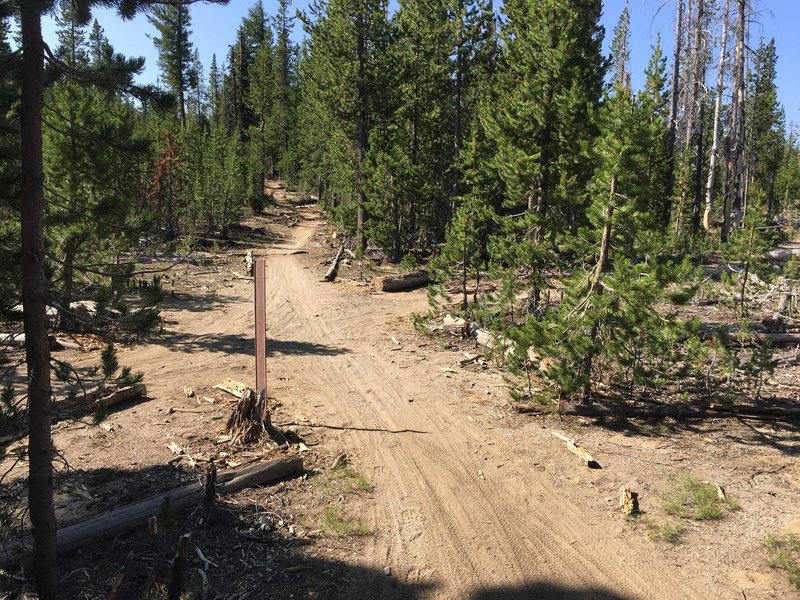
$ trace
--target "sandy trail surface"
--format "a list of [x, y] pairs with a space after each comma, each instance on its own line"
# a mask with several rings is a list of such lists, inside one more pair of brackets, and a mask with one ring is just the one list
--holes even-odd
[[[410, 314], [428, 310], [425, 291], [380, 295], [353, 283], [320, 281], [324, 269], [311, 254], [302, 254], [325, 223], [315, 207], [303, 207], [299, 222], [272, 245], [255, 249], [267, 260], [268, 392], [281, 403], [274, 415], [279, 425], [302, 422], [334, 436], [375, 486], [362, 518], [375, 530], [357, 559], [372, 572], [389, 574], [403, 583], [402, 589], [379, 577], [368, 587], [353, 592], [364, 598], [414, 597], [482, 598], [739, 598], [731, 580], [701, 567], [687, 572], [643, 535], [631, 533], [613, 512], [616, 497], [598, 511], [598, 496], [619, 489], [620, 481], [608, 470], [588, 471], [542, 425], [508, 428], [496, 402], [486, 402], [504, 393], [501, 375], [480, 373], [456, 382], [451, 376], [453, 361], [412, 331]], [[252, 383], [252, 284], [234, 277], [213, 293], [185, 293], [166, 305], [167, 329], [162, 337], [122, 353], [121, 362], [144, 372], [152, 400], [130, 412], [127, 436], [92, 433], [93, 444], [125, 456], [131, 466], [169, 459], [163, 439], [173, 434], [179, 415], [168, 416], [165, 409], [184, 396], [183, 388], [207, 389], [228, 377]], [[60, 446], [69, 448], [70, 437], [87, 436], [86, 432], [61, 432]]]
[[[626, 539], [619, 539], [615, 531], [555, 487], [549, 474], [533, 467], [526, 441], [486, 427], [479, 419], [465, 414], [462, 394], [425, 358], [425, 346], [410, 353], [391, 339], [386, 327], [427, 308], [425, 291], [402, 294], [372, 294], [322, 282], [295, 251], [302, 249], [322, 223], [320, 214], [310, 211], [284, 242], [263, 250], [268, 266], [268, 344], [271, 392], [280, 398], [283, 389], [295, 392], [294, 410], [313, 416], [318, 427], [345, 430], [348, 444], [376, 486], [374, 510], [369, 517], [376, 532], [365, 561], [429, 590], [430, 596], [452, 598], [522, 596], [556, 598], [706, 598], [676, 569]], [[245, 285], [236, 285], [211, 311], [199, 311], [186, 335], [193, 340], [188, 348], [176, 342], [174, 352], [201, 351], [191, 354], [194, 372], [208, 383], [219, 379], [226, 346], [238, 355], [249, 344], [252, 309]], [[390, 598], [394, 592], [390, 589], [365, 591]], [[204, 341], [221, 352], [201, 350]]]

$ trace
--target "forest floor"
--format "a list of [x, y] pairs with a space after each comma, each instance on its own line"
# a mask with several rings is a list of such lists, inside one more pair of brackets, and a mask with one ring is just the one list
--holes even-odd
[[[428, 337], [415, 330], [410, 314], [429, 310], [425, 290], [391, 294], [373, 292], [361, 279], [357, 265], [343, 266], [337, 283], [321, 282], [332, 248], [321, 212], [274, 185], [275, 206], [241, 224], [237, 245], [208, 254], [202, 264], [177, 266], [165, 277], [164, 330], [161, 336], [120, 349], [120, 363], [144, 372], [149, 399], [119, 407], [97, 425], [90, 416], [57, 423], [54, 442], [66, 463], [57, 477], [59, 522], [64, 523], [198, 479], [212, 455], [222, 467], [280, 451], [263, 446], [235, 450], [219, 442], [236, 399], [213, 387], [229, 378], [253, 384], [253, 326], [252, 283], [238, 277], [248, 247], [267, 260], [268, 386], [277, 427], [294, 428], [302, 438], [306, 475], [222, 498], [217, 521], [201, 526], [187, 514], [176, 515], [173, 538], [152, 540], [145, 528], [60, 558], [59, 575], [66, 598], [102, 598], [130, 552], [121, 598], [142, 597], [148, 578], [163, 572], [179, 533], [193, 532], [187, 583], [197, 598], [392, 598], [755, 599], [800, 597], [783, 572], [770, 568], [764, 542], [769, 534], [800, 533], [799, 429], [781, 423], [730, 419], [682, 422], [667, 420], [608, 425], [586, 419], [520, 415], [512, 411], [503, 372], [484, 360], [460, 367], [463, 351], [480, 352], [454, 337]], [[667, 501], [698, 480], [722, 486], [731, 501], [717, 520], [666, 515]], [[626, 484], [639, 493], [643, 517], [625, 518], [618, 509], [619, 489]], [[603, 469], [587, 469], [552, 432], [568, 435], [591, 452]], [[99, 363], [99, 351], [57, 353], [79, 368]], [[794, 366], [776, 375], [792, 400], [800, 394]], [[7, 475], [6, 482], [24, 478], [24, 459]], [[5, 473], [16, 457], [13, 444], [1, 466]], [[339, 455], [346, 454], [349, 468], [331, 469]]]

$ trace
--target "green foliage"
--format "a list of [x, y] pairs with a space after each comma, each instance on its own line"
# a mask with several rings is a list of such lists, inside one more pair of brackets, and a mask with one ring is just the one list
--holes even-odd
[[728, 262], [740, 265], [741, 269], [735, 281], [737, 303], [741, 316], [747, 316], [750, 307], [747, 293], [751, 275], [759, 277], [762, 281], [769, 281], [772, 275], [771, 265], [766, 256], [766, 252], [771, 246], [769, 239], [764, 235], [765, 215], [764, 208], [756, 204], [749, 206], [742, 227], [731, 232], [728, 245], [724, 249], [724, 256]]
[[769, 555], [769, 565], [773, 568], [785, 571], [791, 584], [800, 590], [800, 536], [789, 534], [779, 536], [770, 534], [765, 541], [764, 545]]
[[684, 531], [684, 526], [679, 522], [669, 520], [659, 523], [648, 517], [641, 517], [639, 520], [646, 526], [649, 531], [649, 537], [654, 540], [661, 540], [670, 543], [675, 543], [679, 541]]
[[16, 426], [22, 414], [22, 412], [16, 400], [13, 386], [11, 382], [7, 382], [0, 392], [0, 427], [5, 428]]
[[111, 379], [116, 373], [119, 368], [119, 364], [116, 347], [112, 344], [108, 344], [101, 354], [101, 369], [105, 379]]
[[165, 496], [156, 515], [159, 535], [164, 536], [169, 536], [174, 531], [177, 524], [176, 516], [172, 506], [171, 496]]

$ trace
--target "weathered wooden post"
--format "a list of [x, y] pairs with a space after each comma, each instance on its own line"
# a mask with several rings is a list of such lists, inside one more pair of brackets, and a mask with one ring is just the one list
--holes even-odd
[[255, 261], [254, 277], [255, 311], [255, 350], [256, 394], [263, 393], [266, 398], [266, 294], [265, 259], [259, 259]]

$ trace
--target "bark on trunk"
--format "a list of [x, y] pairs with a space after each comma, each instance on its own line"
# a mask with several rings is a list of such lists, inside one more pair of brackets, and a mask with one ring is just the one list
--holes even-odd
[[744, 155], [745, 148], [744, 113], [745, 85], [744, 75], [745, 63], [746, 16], [747, 0], [737, 0], [738, 16], [734, 70], [734, 81], [733, 98], [731, 110], [731, 122], [727, 147], [725, 199], [727, 208], [723, 225], [722, 240], [726, 241], [731, 228], [739, 226], [743, 216], [746, 177]]
[[23, 57], [20, 124], [21, 132], [22, 194], [21, 225], [22, 297], [28, 379], [29, 425], [29, 507], [33, 536], [33, 555], [32, 570], [35, 586], [40, 598], [47, 600], [57, 598], [59, 589], [56, 574], [56, 527], [53, 503], [53, 480], [52, 465], [50, 357], [47, 333], [47, 283], [44, 272], [44, 210], [41, 115], [43, 96], [43, 44], [41, 28], [41, 4], [31, 1], [22, 3], [20, 13], [20, 28]]
[[705, 206], [703, 221], [703, 226], [706, 231], [710, 231], [712, 227], [712, 218], [714, 206], [713, 201], [717, 161], [719, 150], [719, 134], [720, 116], [725, 77], [725, 65], [726, 61], [729, 5], [729, 1], [726, 0], [724, 11], [721, 39], [720, 54], [717, 77], [717, 92], [715, 102], [712, 141], [708, 178], [706, 183]]
[[396, 278], [384, 277], [376, 277], [372, 279], [372, 287], [377, 291], [389, 292], [411, 290], [426, 285], [430, 284], [430, 277], [427, 271], [416, 271]]
[[683, 0], [677, 0], [676, 5], [675, 32], [675, 46], [673, 64], [670, 116], [667, 139], [668, 165], [666, 177], [665, 194], [662, 216], [662, 225], [665, 230], [670, 224], [672, 208], [672, 197], [674, 190], [675, 150], [677, 135], [678, 104], [679, 96], [679, 81], [682, 49], [684, 4]]

